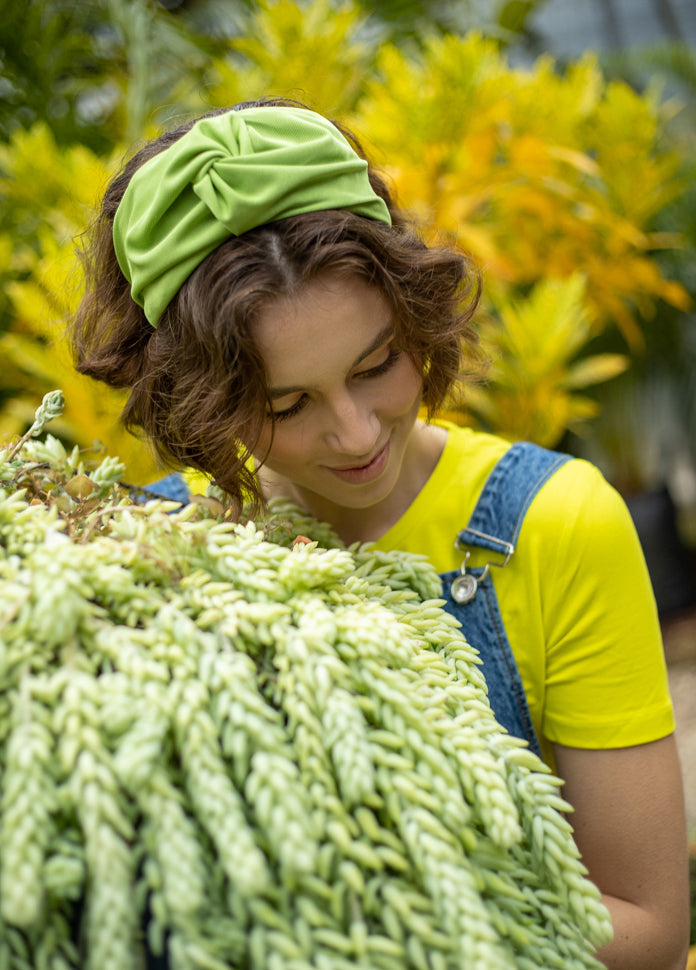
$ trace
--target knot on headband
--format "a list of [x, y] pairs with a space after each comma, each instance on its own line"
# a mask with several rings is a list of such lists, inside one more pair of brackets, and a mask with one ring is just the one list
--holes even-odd
[[269, 106], [242, 109], [199, 120], [189, 131], [135, 172], [116, 212], [113, 228], [114, 247], [119, 264], [131, 287], [132, 298], [143, 308], [150, 323], [156, 326], [165, 308], [194, 269], [226, 239], [275, 220], [317, 210], [344, 209], [392, 224], [387, 206], [371, 187], [367, 173], [367, 163], [358, 156], [338, 129], [328, 120], [308, 109]]

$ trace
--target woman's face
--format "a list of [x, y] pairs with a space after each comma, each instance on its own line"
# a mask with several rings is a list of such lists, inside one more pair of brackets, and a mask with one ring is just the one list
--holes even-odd
[[257, 346], [263, 358], [275, 425], [273, 436], [270, 415], [255, 454], [276, 479], [287, 482], [310, 510], [325, 509], [327, 503], [347, 509], [364, 509], [387, 500], [400, 475], [421, 401], [422, 377], [411, 358], [395, 344], [395, 327], [391, 308], [379, 290], [357, 278], [326, 274], [310, 282], [299, 295], [278, 298], [263, 310], [255, 330]]

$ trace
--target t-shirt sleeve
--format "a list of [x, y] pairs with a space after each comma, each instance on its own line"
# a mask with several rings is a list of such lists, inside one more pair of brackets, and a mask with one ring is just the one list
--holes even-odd
[[623, 499], [588, 462], [574, 460], [562, 468], [545, 487], [547, 538], [540, 588], [546, 591], [542, 603], [542, 618], [546, 634], [545, 695], [541, 731], [550, 741], [581, 748], [624, 747], [655, 740], [674, 731], [674, 721], [660, 628], [653, 591], [637, 533]]

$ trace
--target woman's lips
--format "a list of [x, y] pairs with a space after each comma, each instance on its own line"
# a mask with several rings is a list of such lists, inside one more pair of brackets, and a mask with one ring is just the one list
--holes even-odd
[[332, 473], [343, 481], [353, 484], [362, 484], [373, 480], [380, 476], [386, 466], [389, 453], [389, 440], [378, 454], [365, 465], [346, 468], [335, 468], [327, 465]]

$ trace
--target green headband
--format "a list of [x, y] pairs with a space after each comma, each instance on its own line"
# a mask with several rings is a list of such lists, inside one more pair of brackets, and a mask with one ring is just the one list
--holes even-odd
[[345, 209], [392, 225], [388, 207], [370, 186], [366, 162], [359, 157], [338, 129], [330, 121], [307, 109], [268, 106], [232, 111], [199, 120], [187, 133], [136, 171], [119, 205], [112, 229], [117, 260], [131, 287], [132, 299], [144, 309], [147, 319], [156, 326], [164, 310], [193, 270], [225, 240], [271, 221], [316, 210]]

